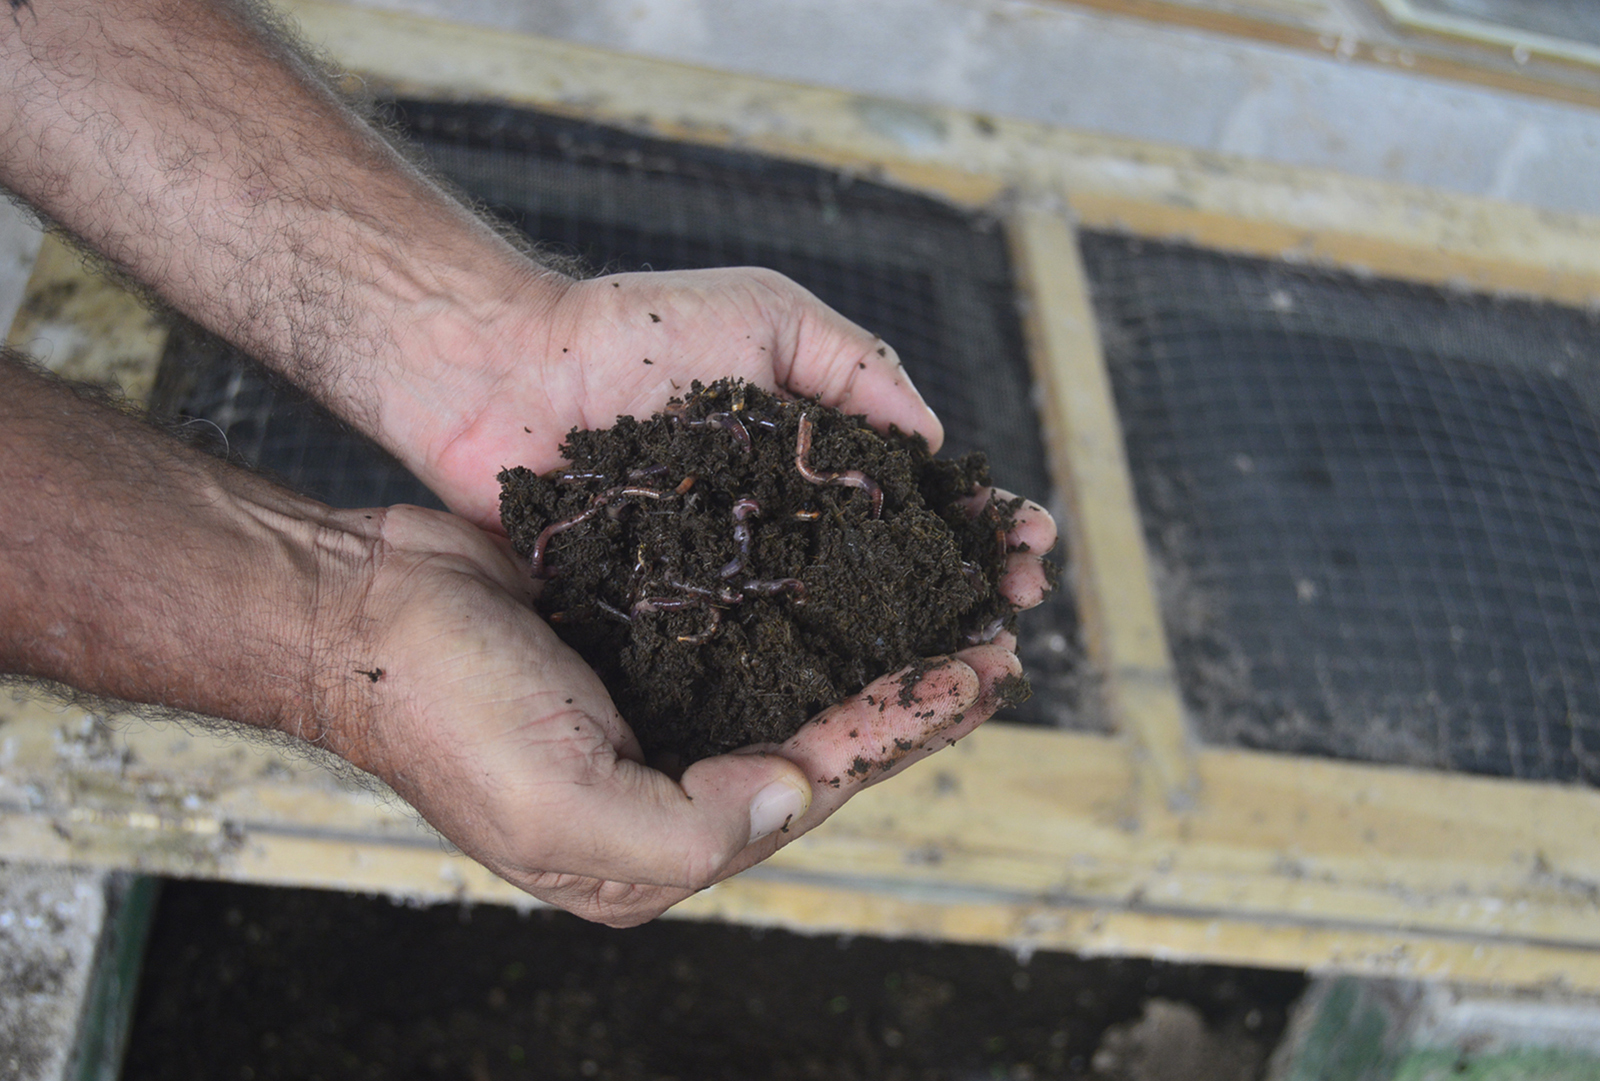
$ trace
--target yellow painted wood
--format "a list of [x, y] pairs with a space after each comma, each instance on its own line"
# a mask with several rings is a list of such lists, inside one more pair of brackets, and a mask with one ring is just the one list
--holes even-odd
[[8, 333], [7, 345], [27, 354], [65, 378], [119, 388], [129, 401], [143, 402], [149, 395], [166, 341], [167, 328], [159, 316], [140, 299], [87, 265], [80, 254], [54, 236], [44, 237], [21, 306]]
[[1118, 730], [1133, 741], [1146, 783], [1142, 787], [1160, 808], [1181, 809], [1192, 800], [1196, 785], [1192, 745], [1155, 592], [1121, 431], [1074, 230], [1059, 205], [1018, 205], [1007, 224], [1022, 291], [1029, 298], [1025, 319], [1055, 475], [1063, 480], [1069, 513], [1064, 524], [1069, 540], [1076, 598], [1080, 608], [1090, 660], [1104, 676], [1105, 696]]
[[1005, 190], [1065, 191], [1088, 223], [1162, 237], [1191, 238], [1242, 251], [1227, 241], [1229, 229], [1241, 230], [1254, 254], [1319, 260], [1429, 284], [1462, 284], [1583, 304], [1600, 302], [1600, 218], [1556, 213], [1465, 196], [1053, 128], [1039, 123], [896, 102], [613, 54], [524, 35], [485, 30], [317, 0], [287, 0], [284, 7], [338, 62], [384, 86], [429, 97], [501, 99], [677, 139], [754, 150], [845, 168], [970, 205], [985, 204]]
[[[1238, 752], [1199, 752], [1200, 796], [1175, 833], [1149, 829], [1128, 805], [1134, 774], [1119, 740], [995, 725], [916, 770], [859, 796], [831, 821], [758, 869], [692, 899], [679, 912], [817, 931], [934, 936], [1020, 948], [1081, 949], [1354, 971], [1393, 971], [1523, 983], [1546, 979], [1562, 964], [1574, 986], [1600, 987], [1592, 959], [1600, 947], [1600, 794], [1584, 789], [1528, 785]], [[474, 864], [451, 853], [403, 807], [274, 749], [171, 723], [122, 722], [111, 728], [80, 711], [0, 698], [0, 856], [131, 868], [162, 873], [509, 903], [527, 900]]]
[[[1171, 239], [1232, 253], [1350, 269], [1382, 277], [1474, 291], [1537, 297], [1579, 307], [1600, 305], [1600, 277], [1590, 269], [1571, 273], [1558, 265], [1505, 259], [1497, 242], [1474, 251], [1471, 236], [1474, 223], [1439, 221], [1440, 233], [1435, 243], [1293, 226], [1268, 220], [1239, 218], [1235, 214], [1080, 190], [1070, 200], [1080, 227], [1130, 233], [1156, 239]], [[1540, 250], [1542, 241], [1537, 229], [1526, 234], [1529, 254]], [[1511, 222], [1504, 222], [1499, 231], [1509, 239]]]

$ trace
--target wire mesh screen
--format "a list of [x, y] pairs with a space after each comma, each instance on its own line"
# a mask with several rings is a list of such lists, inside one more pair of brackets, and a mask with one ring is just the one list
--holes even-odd
[[[768, 266], [792, 277], [834, 308], [893, 343], [920, 390], [946, 426], [946, 453], [986, 450], [997, 484], [1041, 499], [1051, 491], [1003, 237], [993, 220], [850, 176], [762, 157], [670, 143], [502, 106], [399, 102], [394, 117], [443, 176], [491, 212], [544, 244], [597, 270], [670, 270], [742, 265]], [[176, 335], [162, 376], [166, 409], [217, 424], [233, 450], [319, 498], [347, 507], [404, 501], [440, 505], [392, 459], [224, 347], [192, 331]], [[1060, 594], [1026, 618], [1020, 651], [1038, 692], [1015, 719], [1083, 728], [1103, 724], [1082, 687], [1074, 607]]]
[[1600, 326], [1584, 312], [1452, 293], [1098, 233], [1082, 240], [1146, 532], [1157, 564], [1165, 617], [1189, 708], [1206, 742], [1549, 781], [1600, 781]]

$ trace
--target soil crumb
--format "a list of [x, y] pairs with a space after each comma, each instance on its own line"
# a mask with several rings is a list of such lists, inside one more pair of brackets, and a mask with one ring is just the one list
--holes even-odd
[[998, 591], [1018, 501], [994, 500], [974, 510], [969, 495], [989, 483], [987, 461], [980, 452], [951, 461], [934, 459], [920, 436], [876, 433], [865, 421], [811, 401], [788, 401], [740, 381], [724, 380], [691, 391], [648, 420], [621, 416], [611, 429], [573, 430], [561, 450], [570, 465], [541, 475], [520, 466], [500, 473], [502, 524], [543, 585], [536, 606], [561, 637], [596, 669], [648, 754], [679, 756], [685, 763], [747, 745], [787, 739], [813, 714], [907, 664], [987, 639], [1014, 626], [1015, 612]]

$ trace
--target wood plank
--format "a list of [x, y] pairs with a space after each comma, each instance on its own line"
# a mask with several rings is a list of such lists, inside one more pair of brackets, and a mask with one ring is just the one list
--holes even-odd
[[1592, 69], [1600, 66], [1600, 49], [1590, 43], [1557, 37], [1494, 22], [1488, 17], [1474, 18], [1421, 9], [1409, 0], [1377, 0], [1378, 4], [1395, 23], [1407, 29], [1436, 35], [1442, 38], [1519, 53], [1523, 64], [1534, 58], [1548, 58]]
[[[1134, 773], [1117, 739], [992, 725], [897, 781], [872, 790], [758, 870], [693, 899], [680, 914], [764, 921], [798, 930], [931, 935], [1026, 948], [1088, 949], [1364, 971], [1384, 958], [1436, 957], [1417, 971], [1445, 972], [1443, 957], [1495, 956], [1495, 979], [1544, 978], [1563, 950], [1581, 967], [1600, 945], [1600, 795], [1588, 789], [1539, 786], [1229, 751], [1199, 751], [1197, 800], [1175, 833], [1149, 829], [1129, 799]], [[197, 728], [129, 720], [109, 728], [95, 717], [31, 700], [0, 705], [0, 856], [131, 868], [167, 874], [311, 885], [414, 896], [528, 903], [509, 887], [448, 850], [401, 805], [273, 749]]]
[[1120, 426], [1074, 230], [1059, 205], [1024, 200], [1008, 220], [1008, 231], [1023, 297], [1025, 318], [1050, 448], [1053, 473], [1064, 481], [1071, 568], [1090, 660], [1102, 675], [1106, 699], [1117, 730], [1132, 741], [1152, 814], [1181, 810], [1191, 804], [1197, 783], [1191, 738], [1159, 609]]
[[[1474, 253], [1465, 235], [1445, 238], [1443, 222], [1436, 244], [1426, 245], [1346, 232], [1300, 227], [1206, 210], [1081, 190], [1071, 197], [1079, 227], [1129, 233], [1153, 239], [1173, 240], [1225, 252], [1356, 271], [1361, 274], [1467, 291], [1534, 297], [1588, 309], [1600, 304], [1600, 279], [1590, 273], [1566, 273], [1556, 264], [1508, 261], [1496, 250]], [[1537, 253], [1542, 242], [1536, 231], [1527, 235], [1527, 254]], [[1463, 222], [1463, 232], [1473, 228]]]
[[147, 400], [166, 341], [167, 327], [162, 318], [139, 298], [87, 265], [82, 255], [54, 236], [44, 237], [22, 303], [7, 335], [7, 345], [36, 359], [64, 378], [118, 388], [132, 402]]

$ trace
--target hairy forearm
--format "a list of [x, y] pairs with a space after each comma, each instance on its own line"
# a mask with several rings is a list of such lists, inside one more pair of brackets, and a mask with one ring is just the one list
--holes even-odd
[[542, 288], [559, 289], [562, 279], [543, 272], [409, 166], [325, 87], [312, 67], [261, 28], [259, 18], [240, 0], [34, 0], [0, 25], [0, 181], [188, 315], [273, 366], [410, 459], [420, 452], [411, 442], [443, 396], [481, 394], [481, 371], [450, 371], [455, 358], [472, 357], [471, 338]]
[[373, 547], [365, 516], [334, 511], [181, 444], [134, 417], [100, 403], [0, 352], [0, 611], [0, 672], [52, 680], [100, 696], [212, 715], [305, 737], [345, 753], [361, 738], [349, 725], [348, 674], [333, 672], [358, 626], [359, 584]]

